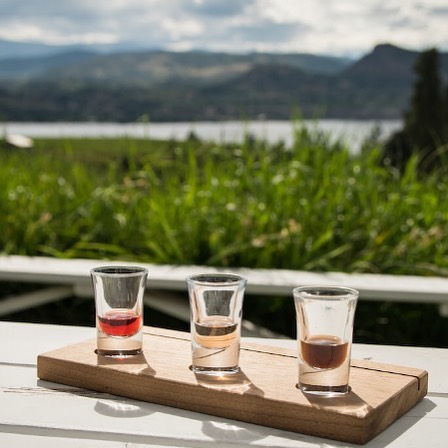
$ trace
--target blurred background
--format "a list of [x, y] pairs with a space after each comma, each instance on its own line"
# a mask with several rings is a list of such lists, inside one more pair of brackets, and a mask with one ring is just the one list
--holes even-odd
[[[128, 261], [161, 264], [299, 270], [313, 272], [371, 273], [445, 278], [448, 272], [447, 144], [448, 140], [448, 8], [442, 1], [336, 2], [254, 0], [246, 1], [114, 1], [4, 1], [0, 6], [0, 246], [1, 254]], [[439, 307], [422, 296], [420, 304], [360, 300], [355, 323], [355, 342], [448, 346], [448, 324]], [[93, 299], [72, 297], [59, 302], [2, 314], [1, 319], [94, 326]], [[251, 297], [245, 304], [245, 317], [255, 325], [285, 337], [294, 337], [295, 316], [291, 297]], [[4, 280], [1, 295], [3, 302], [43, 286], [39, 280], [18, 283]], [[151, 309], [146, 324], [188, 330], [184, 321]]]

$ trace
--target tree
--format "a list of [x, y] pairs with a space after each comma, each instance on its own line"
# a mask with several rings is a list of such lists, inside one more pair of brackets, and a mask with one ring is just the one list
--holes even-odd
[[444, 124], [443, 126], [444, 134], [444, 141], [448, 143], [448, 84], [445, 89], [444, 101], [443, 108], [444, 116], [443, 120]]
[[448, 113], [448, 98], [444, 98], [443, 85], [440, 77], [439, 56], [437, 49], [430, 49], [421, 53], [416, 62], [414, 68], [417, 77], [411, 98], [409, 110], [404, 115], [404, 128], [393, 135], [385, 146], [385, 157], [392, 165], [403, 168], [411, 156], [415, 153], [419, 154], [422, 168], [430, 169], [437, 163], [438, 155], [438, 148], [448, 143], [447, 121]]

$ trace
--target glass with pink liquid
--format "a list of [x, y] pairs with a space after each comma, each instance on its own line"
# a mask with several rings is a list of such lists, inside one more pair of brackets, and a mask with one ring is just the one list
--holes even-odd
[[143, 301], [148, 274], [148, 270], [142, 267], [132, 266], [105, 266], [92, 269], [91, 274], [95, 298], [97, 338], [97, 353], [104, 356], [121, 357], [135, 355], [142, 352]]

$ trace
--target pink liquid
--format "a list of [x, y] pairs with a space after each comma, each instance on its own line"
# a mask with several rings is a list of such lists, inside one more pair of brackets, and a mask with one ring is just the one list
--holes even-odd
[[132, 310], [115, 310], [107, 312], [104, 316], [98, 316], [99, 326], [102, 331], [107, 334], [113, 336], [120, 336], [127, 337], [136, 334], [140, 329], [142, 321], [141, 315], [136, 315]]

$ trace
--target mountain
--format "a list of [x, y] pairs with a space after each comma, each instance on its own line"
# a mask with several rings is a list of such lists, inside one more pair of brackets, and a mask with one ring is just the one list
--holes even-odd
[[20, 58], [7, 58], [0, 61], [0, 80], [29, 80], [40, 76], [40, 75], [57, 67], [75, 65], [92, 58], [97, 55], [94, 53], [80, 50], [72, 51], [45, 56]]
[[302, 114], [306, 116], [314, 115], [322, 101], [326, 101], [333, 76], [311, 73], [294, 67], [283, 65], [271, 65], [259, 64], [254, 66], [245, 74], [221, 84], [203, 88], [194, 96], [194, 101], [207, 103], [207, 119], [223, 119], [227, 116], [232, 115], [255, 117], [262, 115], [272, 119], [289, 118], [292, 110], [299, 109]]
[[419, 52], [404, 49], [388, 44], [382, 44], [376, 46], [371, 53], [366, 55], [345, 69], [342, 74], [345, 78], [353, 80], [358, 80], [381, 83], [386, 79], [393, 82], [398, 81], [412, 82], [413, 78], [413, 67], [418, 56]]
[[[223, 81], [247, 72], [254, 64], [283, 65], [300, 68], [310, 72], [332, 74], [342, 71], [351, 61], [347, 59], [306, 54], [276, 54], [262, 53], [242, 54], [214, 53], [201, 51], [173, 52], [159, 50], [147, 51], [117, 52], [106, 54], [83, 50], [72, 50], [54, 55], [29, 58], [9, 58], [0, 60], [0, 79], [73, 80], [92, 82], [112, 82], [122, 84], [154, 85], [162, 82], [169, 83], [209, 84]], [[76, 54], [85, 57], [74, 58]]]
[[32, 58], [49, 56], [62, 53], [78, 51], [91, 53], [92, 52], [103, 54], [107, 54], [116, 52], [149, 50], [148, 45], [130, 42], [122, 42], [107, 44], [83, 44], [55, 45], [42, 43], [24, 42], [20, 42], [0, 39], [0, 60], [14, 58]]
[[[389, 44], [382, 44], [375, 47], [372, 51], [350, 65], [340, 72], [330, 75], [319, 73], [309, 73], [290, 66], [256, 65], [248, 72], [225, 83], [202, 90], [203, 95], [207, 100], [208, 119], [219, 119], [235, 113], [237, 109], [246, 115], [253, 117], [261, 114], [273, 119], [286, 118], [291, 114], [291, 110], [298, 109], [304, 117], [348, 118], [367, 119], [400, 119], [408, 103], [415, 77], [413, 68], [420, 52], [403, 49]], [[441, 77], [448, 83], [448, 53], [440, 53]], [[201, 101], [198, 94], [197, 102]]]
[[36, 43], [27, 43], [17, 42], [0, 39], [0, 59], [17, 58], [23, 58], [36, 57], [47, 56], [53, 54], [58, 51], [54, 47], [46, 44]]
[[[304, 118], [373, 119], [401, 118], [407, 106], [415, 77], [413, 67], [419, 53], [382, 43], [357, 61], [302, 54], [232, 54], [195, 51], [179, 53], [158, 50], [104, 54], [80, 52], [66, 53], [34, 59], [35, 72], [24, 60], [0, 60], [0, 74], [4, 74], [0, 86], [0, 118], [4, 121], [133, 121], [144, 115], [155, 121], [190, 121], [253, 118], [263, 115], [268, 119], [289, 119], [295, 110], [300, 110]], [[448, 83], [448, 53], [440, 53], [441, 78]]]

